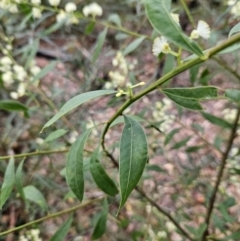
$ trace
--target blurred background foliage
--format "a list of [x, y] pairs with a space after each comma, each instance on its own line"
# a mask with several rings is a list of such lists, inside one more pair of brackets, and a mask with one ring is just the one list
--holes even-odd
[[[80, 0], [73, 1], [78, 8], [74, 13], [78, 21], [67, 23], [57, 18], [68, 1], [61, 1], [57, 7], [52, 7], [47, 0], [42, 0], [41, 6], [30, 1], [3, 1], [0, 6], [0, 159], [0, 183], [3, 183], [3, 178], [8, 162], [4, 156], [35, 152], [42, 154], [26, 156], [22, 168], [22, 179], [26, 200], [22, 199], [15, 188], [4, 206], [0, 217], [1, 231], [35, 220], [47, 214], [63, 210], [77, 204], [77, 199], [67, 186], [65, 179], [65, 163], [68, 149], [82, 131], [97, 124], [86, 146], [85, 167], [86, 190], [84, 199], [89, 200], [102, 196], [102, 192], [95, 185], [89, 171], [89, 156], [96, 147], [101, 131], [102, 123], [106, 122], [125, 99], [125, 96], [119, 98], [105, 97], [92, 101], [73, 111], [50, 128], [41, 133], [42, 127], [65, 102], [77, 94], [98, 89], [116, 89], [143, 81], [148, 85], [176, 66], [170, 55], [157, 60], [151, 52], [152, 43], [145, 38], [133, 44], [143, 34], [152, 38], [157, 35], [148, 22], [145, 12], [143, 1], [135, 0], [118, 1], [108, 0], [97, 1], [103, 10], [103, 15], [93, 19], [82, 16], [82, 8], [92, 2]], [[236, 104], [225, 100], [204, 101], [204, 110], [224, 121], [219, 123], [211, 116], [204, 116], [177, 106], [162, 94], [155, 91], [130, 107], [126, 113], [148, 120], [144, 124], [148, 136], [150, 159], [140, 183], [142, 189], [170, 213], [197, 239], [202, 234], [204, 227], [203, 223], [209, 196], [216, 178], [216, 171], [229, 134], [228, 124], [233, 122], [236, 111]], [[109, 211], [106, 231], [100, 240], [184, 240], [175, 225], [158, 212], [138, 193], [134, 191], [119, 216], [115, 218], [120, 198], [109, 198]], [[240, 173], [239, 128], [234, 146], [231, 151], [218, 198], [218, 203], [213, 214], [211, 228], [213, 235], [212, 240], [240, 240], [240, 199], [239, 175]], [[165, 87], [179, 87], [216, 85], [222, 90], [228, 88], [239, 89], [240, 77], [238, 72], [239, 64], [239, 51], [222, 55], [179, 75], [167, 83]], [[215, 0], [211, 1], [200, 0], [196, 1], [186, 0], [195, 22], [202, 18], [211, 25], [212, 32], [210, 40], [200, 42], [204, 49], [214, 46], [218, 42], [227, 38], [232, 27], [238, 23], [240, 16], [240, 2]], [[74, 212], [72, 224], [65, 240], [89, 240], [102, 208], [102, 202], [98, 201]], [[6, 236], [0, 237], [0, 240], [26, 240], [49, 240], [66, 219], [66, 215], [40, 223]], [[121, 125], [115, 125], [106, 136], [106, 143], [113, 156], [117, 159]], [[180, 14], [180, 22], [184, 31], [188, 34], [193, 30], [180, 1], [173, 1], [172, 12]], [[103, 155], [102, 160], [110, 176], [117, 181], [117, 172], [107, 157]], [[108, 27], [105, 40], [100, 52], [96, 53], [100, 38], [104, 33], [104, 27]], [[15, 158], [15, 167], [19, 166], [24, 157]], [[33, 7], [41, 8], [41, 12], [33, 12]], [[42, 200], [41, 204], [35, 200]]]

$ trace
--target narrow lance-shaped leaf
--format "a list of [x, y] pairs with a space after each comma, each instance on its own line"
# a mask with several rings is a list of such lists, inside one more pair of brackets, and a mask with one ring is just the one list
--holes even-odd
[[15, 182], [15, 175], [14, 160], [15, 159], [11, 158], [7, 166], [4, 177], [3, 183], [1, 188], [0, 201], [0, 208], [1, 210], [3, 206], [8, 199], [13, 189]]
[[184, 98], [190, 98], [200, 100], [206, 99], [210, 99], [218, 97], [218, 90], [216, 87], [212, 86], [208, 86], [204, 87], [186, 88], [165, 88], [161, 90], [166, 94], [169, 94], [177, 96]]
[[24, 158], [19, 165], [16, 171], [16, 187], [22, 199], [25, 200], [25, 195], [23, 190], [22, 179], [22, 169], [24, 162]]
[[1, 100], [0, 103], [0, 109], [10, 111], [22, 111], [26, 112], [28, 110], [27, 106], [26, 106], [23, 104], [17, 101], [7, 100]]
[[167, 0], [146, 0], [145, 6], [146, 10], [146, 13], [149, 20], [152, 25], [159, 33], [167, 38], [167, 39], [175, 44], [180, 47], [198, 55], [199, 56], [203, 56], [203, 53], [198, 45], [183, 33], [180, 27], [173, 19], [170, 13], [169, 8], [169, 4]]
[[119, 210], [123, 207], [128, 197], [139, 181], [142, 175], [143, 171], [148, 159], [148, 148], [146, 136], [140, 124], [133, 119], [127, 116], [124, 116], [125, 125], [122, 133], [120, 145], [120, 151], [119, 170], [120, 174], [119, 178], [120, 180], [120, 184], [121, 200]]
[[73, 220], [73, 219], [72, 215], [71, 215], [66, 222], [64, 222], [51, 238], [50, 241], [61, 241], [65, 240], [65, 238], [71, 226], [71, 224]]
[[57, 130], [51, 133], [46, 137], [45, 142], [49, 142], [54, 140], [66, 134], [67, 132], [67, 130], [62, 129], [58, 129], [60, 130]]
[[34, 77], [32, 81], [33, 83], [38, 80], [42, 78], [48, 74], [48, 73], [54, 69], [57, 63], [57, 61], [54, 61], [52, 62], [45, 67], [36, 75]]
[[108, 16], [108, 21], [109, 21], [116, 24], [119, 28], [120, 27], [122, 26], [120, 17], [118, 16], [120, 15], [113, 13], [115, 14], [110, 14], [109, 18]]
[[80, 135], [72, 146], [69, 152], [67, 160], [66, 169], [66, 178], [69, 186], [73, 192], [77, 197], [80, 201], [82, 201], [84, 192], [84, 179], [83, 162], [83, 158], [84, 146], [87, 139], [92, 129], [88, 129]]
[[199, 102], [198, 101], [198, 100], [191, 98], [183, 98], [178, 96], [163, 92], [166, 96], [180, 106], [191, 110], [195, 110], [197, 111], [202, 110], [202, 108]]
[[107, 33], [108, 29], [106, 27], [99, 35], [98, 39], [97, 40], [96, 47], [93, 54], [92, 58], [92, 62], [95, 63], [95, 62], [99, 56], [100, 53], [104, 43]]
[[42, 193], [35, 187], [31, 185], [24, 187], [23, 191], [24, 191], [25, 198], [39, 205], [43, 210], [48, 211], [48, 207], [45, 199]]
[[187, 143], [191, 138], [192, 137], [187, 137], [182, 140], [174, 144], [171, 148], [172, 149], [178, 149], [186, 145]]
[[94, 228], [91, 239], [94, 240], [98, 239], [104, 234], [106, 230], [106, 226], [108, 211], [108, 203], [106, 197], [103, 202], [103, 208], [101, 213]]
[[123, 50], [123, 55], [127, 55], [132, 52], [139, 47], [139, 46], [145, 38], [143, 35], [142, 37], [140, 37], [136, 39], [128, 45], [124, 51]]
[[240, 32], [240, 23], [239, 23], [235, 25], [230, 31], [228, 36], [229, 38], [233, 35], [239, 32]]
[[240, 103], [240, 90], [234, 89], [228, 89], [226, 90], [225, 91], [225, 96], [229, 99], [235, 102], [239, 105]]
[[220, 118], [205, 112], [201, 112], [202, 116], [207, 120], [213, 124], [223, 127], [223, 128], [227, 128], [231, 129], [232, 127], [232, 125], [228, 122]]
[[181, 128], [175, 128], [177, 129], [173, 129], [171, 132], [167, 134], [164, 141], [164, 145], [167, 145], [171, 140], [174, 136], [175, 134], [179, 132]]
[[94, 152], [91, 158], [90, 166], [90, 170], [94, 180], [98, 187], [107, 194], [111, 196], [116, 196], [114, 195], [118, 194], [118, 190], [113, 180], [108, 176], [103, 167], [97, 158], [97, 152]]
[[70, 111], [84, 103], [92, 99], [105, 95], [116, 93], [116, 91], [112, 90], [96, 90], [98, 91], [85, 92], [87, 93], [80, 94], [72, 98], [64, 104], [62, 108], [45, 124], [42, 130], [47, 127], [48, 127], [54, 123], [61, 117]]

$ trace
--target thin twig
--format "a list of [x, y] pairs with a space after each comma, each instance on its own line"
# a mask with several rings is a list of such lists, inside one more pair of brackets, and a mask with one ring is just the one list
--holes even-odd
[[232, 129], [230, 135], [225, 152], [223, 153], [221, 162], [219, 170], [217, 175], [217, 179], [214, 187], [212, 195], [210, 196], [209, 205], [206, 216], [205, 221], [205, 222], [207, 225], [207, 227], [201, 238], [202, 241], [206, 241], [206, 237], [208, 236], [208, 230], [210, 222], [211, 215], [213, 210], [216, 199], [216, 197], [218, 190], [223, 174], [227, 160], [229, 152], [230, 152], [235, 136], [237, 130], [239, 118], [240, 118], [240, 107], [238, 107], [238, 111], [236, 115]]
[[0, 233], [0, 236], [3, 236], [8, 234], [22, 229], [44, 221], [62, 215], [70, 213], [76, 210], [84, 207], [90, 204], [92, 204], [104, 198], [106, 196], [103, 196], [86, 202], [71, 208], [58, 212], [51, 214], [48, 215], [39, 219], [29, 222], [25, 224], [8, 230]]
[[185, 11], [190, 22], [193, 27], [195, 27], [194, 19], [193, 18], [189, 9], [189, 8], [186, 3], [185, 0], [180, 0], [183, 7]]
[[16, 158], [21, 158], [33, 156], [40, 155], [46, 155], [58, 153], [64, 153], [69, 152], [69, 148], [66, 149], [58, 150], [43, 151], [39, 151], [27, 153], [18, 154], [14, 155], [4, 156], [0, 157], [0, 161], [3, 160], [10, 159], [11, 157]]

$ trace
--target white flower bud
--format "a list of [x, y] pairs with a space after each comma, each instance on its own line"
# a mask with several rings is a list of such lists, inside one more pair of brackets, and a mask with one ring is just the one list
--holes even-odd
[[10, 59], [8, 56], [5, 56], [1, 58], [0, 63], [3, 65], [11, 65], [12, 63], [11, 57]]
[[40, 5], [41, 4], [41, 0], [31, 0], [31, 3], [36, 5]]
[[77, 8], [76, 4], [72, 2], [68, 2], [65, 6], [65, 10], [68, 14], [69, 13], [73, 12], [77, 10]]
[[84, 16], [88, 17], [90, 15], [94, 16], [92, 17], [98, 16], [102, 16], [103, 12], [102, 7], [98, 4], [94, 2], [95, 3], [92, 3], [88, 5], [83, 8], [83, 12]]
[[32, 13], [34, 18], [41, 18], [42, 16], [41, 9], [34, 7], [33, 6]]
[[50, 5], [55, 7], [59, 5], [61, 1], [62, 0], [49, 0], [49, 3]]
[[10, 86], [14, 81], [13, 82], [13, 77], [12, 72], [9, 71], [2, 74], [2, 79], [4, 83], [8, 86]]
[[41, 70], [42, 69], [38, 66], [33, 66], [30, 70], [30, 71], [34, 76], [38, 74]]

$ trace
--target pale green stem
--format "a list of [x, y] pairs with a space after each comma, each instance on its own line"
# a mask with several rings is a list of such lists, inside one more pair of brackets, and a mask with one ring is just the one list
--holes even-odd
[[33, 156], [42, 155], [46, 155], [58, 153], [64, 153], [69, 152], [69, 149], [61, 149], [63, 150], [58, 150], [42, 151], [38, 151], [29, 153], [25, 153], [13, 155], [5, 156], [0, 157], [0, 161], [2, 160], [6, 160], [12, 158], [10, 157], [17, 158], [21, 158]]
[[194, 21], [194, 20], [191, 14], [190, 10], [185, 1], [186, 0], [180, 0], [183, 7], [186, 13], [191, 24], [194, 28], [196, 27]]

